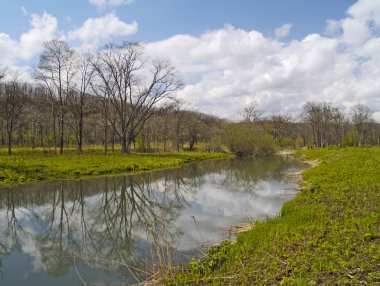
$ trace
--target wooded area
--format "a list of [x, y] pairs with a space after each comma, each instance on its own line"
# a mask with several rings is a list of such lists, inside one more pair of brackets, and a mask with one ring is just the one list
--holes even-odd
[[325, 147], [334, 145], [341, 146], [353, 146], [376, 145], [380, 144], [380, 125], [374, 121], [370, 108], [364, 105], [355, 105], [347, 115], [329, 103], [307, 102], [298, 117], [285, 114], [267, 116], [252, 103], [242, 111], [242, 121], [234, 122], [182, 108], [182, 104], [176, 99], [175, 94], [183, 85], [174, 67], [167, 61], [145, 58], [141, 45], [129, 43], [119, 46], [110, 44], [96, 53], [86, 53], [78, 54], [62, 41], [54, 40], [46, 43], [34, 76], [35, 83], [24, 83], [5, 69], [0, 69], [0, 147], [7, 147], [10, 155], [13, 146], [53, 148], [55, 152], [62, 153], [64, 147], [76, 147], [78, 152], [82, 152], [83, 145], [102, 145], [105, 153], [120, 148], [122, 153], [130, 153], [132, 149], [140, 152], [195, 150], [196, 148], [208, 151], [228, 151], [238, 154], [249, 154], [260, 155], [272, 153], [277, 147], [288, 148], [308, 146]]

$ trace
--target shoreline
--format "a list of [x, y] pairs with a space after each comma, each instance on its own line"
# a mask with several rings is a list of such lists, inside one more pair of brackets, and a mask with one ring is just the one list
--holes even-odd
[[[207, 251], [202, 258], [192, 258], [199, 261], [206, 259], [209, 255], [209, 251], [213, 252], [213, 249], [218, 248], [223, 244], [232, 245], [236, 244], [239, 235], [247, 233], [254, 230], [257, 224], [265, 222], [266, 220], [255, 219], [245, 223], [240, 223], [233, 225], [227, 226], [227, 230], [229, 234], [229, 238], [225, 240], [221, 241], [216, 245], [207, 247]], [[297, 192], [294, 197], [291, 198], [290, 201], [294, 199], [297, 194], [302, 191], [303, 187], [302, 184], [304, 181], [302, 178], [302, 173], [306, 170], [310, 168], [314, 167], [320, 162], [316, 160], [312, 161], [306, 160], [302, 158], [296, 158], [301, 162], [305, 163], [309, 166], [296, 172], [286, 172], [285, 176], [295, 185]], [[184, 271], [183, 270], [180, 265], [170, 266], [167, 270], [162, 270], [162, 268], [151, 276], [154, 279], [149, 279], [141, 284], [145, 286], [160, 285], [167, 285], [163, 283], [165, 282], [168, 274], [171, 275], [177, 271]], [[285, 151], [283, 152], [277, 152], [274, 156], [296, 156], [294, 151]], [[272, 216], [268, 219], [272, 219], [276, 216]]]
[[[318, 165], [320, 161], [316, 160], [310, 161], [311, 160], [306, 160], [301, 158], [299, 162], [307, 163], [308, 167], [295, 172], [287, 172], [285, 173], [285, 177], [291, 182], [294, 184], [297, 192], [297, 194], [302, 191], [303, 187], [302, 184], [306, 183], [305, 182], [305, 181], [302, 177], [302, 173], [306, 170], [310, 168], [312, 168]], [[251, 220], [250, 222], [233, 225], [228, 228], [231, 233], [236, 236], [242, 233], [244, 233], [250, 231], [255, 228], [255, 224], [262, 220], [258, 219], [256, 220]], [[286, 151], [284, 152], [286, 153], [277, 153], [276, 155], [282, 156], [295, 155], [294, 152], [290, 153]], [[236, 237], [235, 239], [230, 241], [232, 242], [236, 241]], [[290, 200], [294, 199], [295, 196], [290, 199]]]
[[238, 235], [236, 243], [218, 246], [211, 250], [211, 256], [178, 269], [173, 273], [168, 273], [162, 280], [171, 285], [183, 285], [224, 284], [226, 276], [230, 285], [295, 285], [344, 284], [357, 285], [361, 284], [376, 285], [380, 281], [377, 261], [379, 256], [380, 237], [378, 226], [380, 219], [380, 196], [378, 190], [380, 179], [378, 175], [378, 164], [380, 157], [380, 147], [367, 147], [353, 148], [317, 148], [295, 152], [297, 156], [301, 155], [306, 158], [311, 167], [300, 173], [292, 174], [293, 180], [302, 177], [300, 192], [283, 206], [280, 216], [256, 223], [254, 229]]
[[180, 153], [133, 153], [129, 155], [121, 154], [112, 154], [108, 155], [100, 154], [65, 154], [61, 155], [27, 154], [17, 154], [10, 156], [0, 155], [2, 171], [0, 168], [0, 190], [12, 188], [25, 185], [48, 181], [59, 180], [76, 180], [107, 176], [131, 175], [154, 171], [174, 168], [191, 163], [200, 161], [233, 158], [230, 154], [201, 152], [182, 152]]

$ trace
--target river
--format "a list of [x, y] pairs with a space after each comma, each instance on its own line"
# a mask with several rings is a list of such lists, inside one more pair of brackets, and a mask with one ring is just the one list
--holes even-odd
[[79, 180], [50, 181], [0, 190], [0, 285], [26, 285], [30, 286], [51, 285], [59, 286], [102, 285], [119, 286], [139, 283], [149, 276], [154, 265], [161, 265], [185, 263], [192, 257], [201, 256], [206, 248], [223, 240], [233, 238], [232, 226], [275, 215], [280, 211], [284, 203], [296, 194], [297, 186], [286, 178], [287, 173], [301, 169], [305, 166], [293, 158], [276, 156], [264, 159], [242, 158], [199, 162], [177, 168], [125, 176], [103, 177]]

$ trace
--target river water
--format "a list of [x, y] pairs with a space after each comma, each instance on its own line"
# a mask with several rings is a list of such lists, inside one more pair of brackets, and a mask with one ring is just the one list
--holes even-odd
[[231, 227], [236, 224], [245, 223], [277, 214], [284, 203], [296, 194], [296, 186], [285, 178], [287, 173], [301, 169], [303, 165], [294, 159], [276, 156], [265, 159], [243, 158], [199, 162], [178, 168], [152, 172], [130, 176], [103, 177], [79, 180], [52, 181], [0, 190], [0, 285], [26, 285], [31, 286], [52, 285], [56, 286], [105, 285], [127, 285], [139, 283], [150, 275], [153, 265], [186, 263], [191, 257], [201, 256], [207, 247], [232, 238]]

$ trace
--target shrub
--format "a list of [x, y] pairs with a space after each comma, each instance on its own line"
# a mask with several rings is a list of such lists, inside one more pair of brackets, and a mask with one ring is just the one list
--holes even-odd
[[231, 152], [238, 156], [253, 155], [257, 156], [268, 155], [273, 154], [275, 150], [276, 146], [275, 142], [273, 137], [263, 131], [257, 126], [253, 123], [249, 122], [242, 122], [238, 123], [233, 123], [226, 126], [225, 138], [227, 146], [228, 146]]

